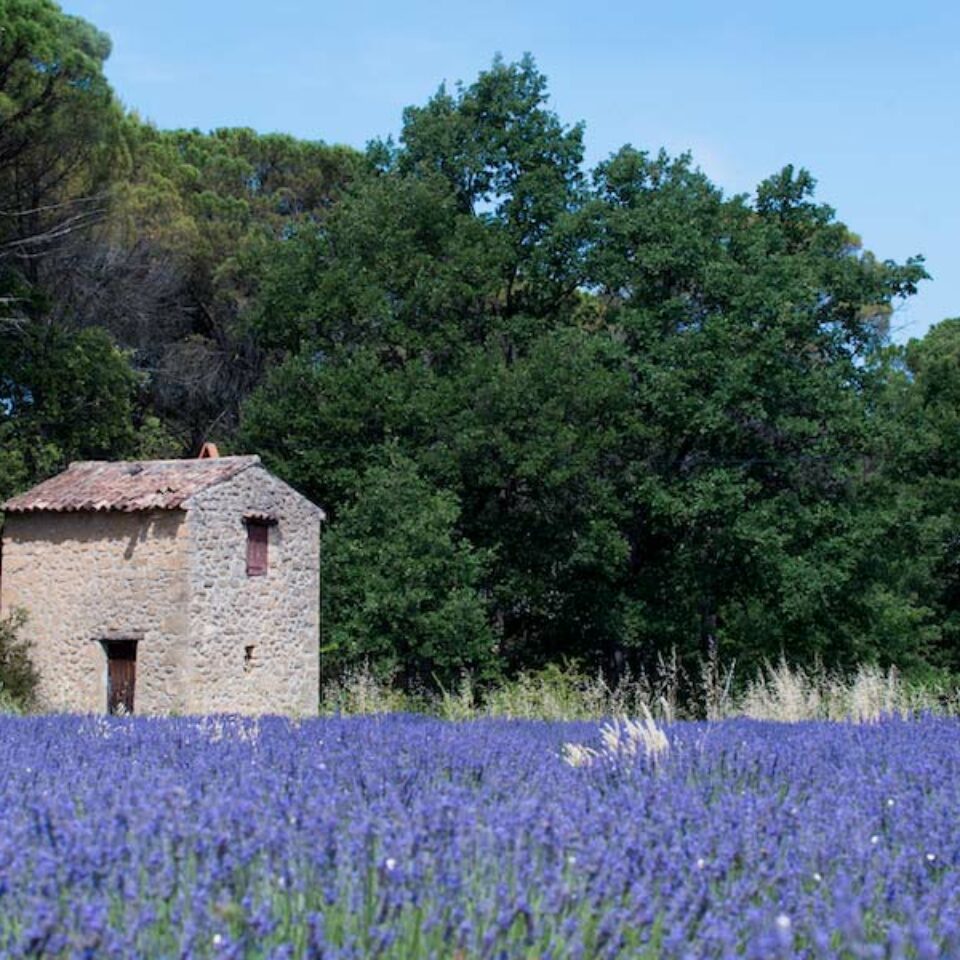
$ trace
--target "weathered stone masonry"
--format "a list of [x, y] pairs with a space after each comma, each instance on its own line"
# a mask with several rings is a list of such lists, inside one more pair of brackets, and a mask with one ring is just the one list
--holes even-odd
[[[40, 697], [49, 709], [101, 712], [107, 707], [108, 669], [105, 641], [136, 640], [135, 713], [267, 712], [309, 714], [317, 711], [319, 619], [319, 546], [322, 511], [272, 475], [253, 457], [202, 461], [148, 461], [137, 464], [81, 464], [6, 504], [0, 608], [26, 607], [30, 618], [25, 632], [41, 677]], [[247, 575], [247, 521], [269, 521], [268, 566], [263, 576]], [[140, 508], [162, 502], [162, 509]]]
[[189, 590], [185, 516], [182, 512], [149, 513], [67, 513], [9, 514], [4, 525], [2, 596], [3, 611], [22, 606], [29, 614], [26, 632], [41, 679], [40, 694], [44, 707], [103, 712], [106, 704], [106, 656], [100, 640], [127, 638], [138, 639], [137, 709], [147, 712], [183, 711], [185, 704], [177, 681], [188, 645], [187, 606]]
[[[189, 618], [193, 641], [190, 645], [188, 712], [257, 712], [316, 713], [318, 707], [319, 673], [319, 565], [320, 518], [315, 506], [261, 468], [243, 473], [227, 483], [214, 486], [193, 498], [188, 514], [190, 583]], [[266, 576], [246, 576], [246, 517], [260, 515], [278, 519], [269, 528], [269, 564]]]

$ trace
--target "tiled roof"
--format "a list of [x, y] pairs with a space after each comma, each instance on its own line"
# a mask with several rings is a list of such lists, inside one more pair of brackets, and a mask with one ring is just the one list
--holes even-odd
[[209, 487], [227, 480], [260, 461], [259, 456], [231, 456], [210, 459], [133, 461], [125, 462], [91, 461], [71, 463], [68, 469], [4, 503], [1, 508], [7, 512], [52, 511], [131, 511], [180, 508], [188, 498]]

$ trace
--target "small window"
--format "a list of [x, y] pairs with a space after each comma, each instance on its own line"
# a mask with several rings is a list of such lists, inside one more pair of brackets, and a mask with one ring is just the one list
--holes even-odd
[[267, 574], [268, 568], [269, 536], [269, 523], [256, 519], [246, 519], [247, 533], [247, 546], [246, 571], [248, 576], [262, 576]]
[[254, 645], [247, 645], [244, 649], [244, 671], [248, 672], [253, 669], [254, 655]]

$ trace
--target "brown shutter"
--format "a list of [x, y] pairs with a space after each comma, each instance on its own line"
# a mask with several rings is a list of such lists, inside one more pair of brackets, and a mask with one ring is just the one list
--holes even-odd
[[247, 558], [246, 568], [248, 576], [261, 576], [267, 574], [268, 562], [269, 527], [265, 522], [253, 520], [247, 520]]

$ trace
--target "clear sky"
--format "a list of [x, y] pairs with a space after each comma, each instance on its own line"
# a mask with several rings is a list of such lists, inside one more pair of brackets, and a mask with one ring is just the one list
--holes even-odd
[[106, 72], [124, 103], [162, 127], [243, 126], [361, 147], [371, 138], [398, 132], [403, 106], [423, 103], [443, 80], [470, 82], [498, 51], [511, 61], [529, 50], [549, 79], [553, 107], [565, 122], [585, 121], [588, 164], [602, 159], [627, 141], [642, 149], [690, 150], [703, 170], [729, 193], [751, 191], [761, 179], [790, 162], [808, 167], [819, 180], [818, 193], [879, 257], [899, 259], [922, 252], [933, 279], [892, 320], [896, 340], [921, 335], [931, 323], [960, 314], [960, 3], [943, 0], [811, 0], [789, 3], [772, 0], [658, 0], [483, 0], [479, 2], [280, 0], [61, 0], [63, 9], [91, 20], [115, 41]]

